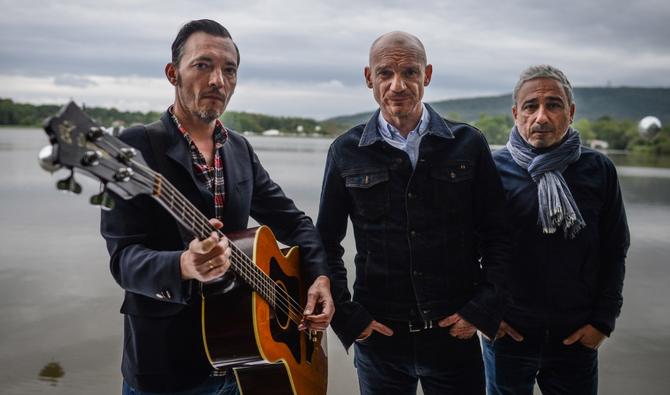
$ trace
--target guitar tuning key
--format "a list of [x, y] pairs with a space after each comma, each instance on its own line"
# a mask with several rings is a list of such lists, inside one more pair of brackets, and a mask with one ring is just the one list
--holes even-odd
[[119, 150], [119, 153], [117, 159], [127, 164], [129, 163], [130, 159], [134, 158], [137, 154], [137, 152], [134, 148], [130, 147], [124, 147]]
[[102, 154], [98, 151], [87, 151], [82, 158], [81, 163], [85, 166], [96, 166], [99, 164], [99, 160], [102, 156]]
[[104, 131], [101, 127], [93, 126], [95, 127], [91, 127], [87, 133], [87, 136], [88, 140], [93, 142], [98, 140], [104, 135]]
[[62, 191], [75, 193], [76, 194], [80, 194], [82, 190], [81, 184], [77, 183], [74, 177], [74, 170], [71, 170], [70, 176], [57, 182], [56, 185], [57, 189]]
[[113, 209], [115, 205], [113, 198], [104, 190], [98, 194], [92, 195], [89, 201], [92, 205], [99, 205], [102, 210], [108, 211]]

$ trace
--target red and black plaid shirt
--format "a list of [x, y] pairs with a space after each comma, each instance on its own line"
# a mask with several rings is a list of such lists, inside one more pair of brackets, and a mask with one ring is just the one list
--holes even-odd
[[214, 197], [215, 215], [219, 220], [223, 221], [223, 212], [225, 199], [224, 178], [224, 165], [221, 153], [221, 149], [228, 137], [228, 132], [218, 118], [216, 121], [213, 138], [215, 148], [214, 153], [213, 167], [208, 166], [204, 157], [195, 144], [186, 130], [180, 123], [171, 106], [169, 112], [174, 123], [181, 132], [186, 140], [189, 146], [192, 155], [194, 171], [198, 179], [205, 184]]

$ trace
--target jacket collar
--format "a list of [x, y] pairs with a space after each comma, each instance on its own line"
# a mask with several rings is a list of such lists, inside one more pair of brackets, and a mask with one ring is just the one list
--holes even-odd
[[[198, 192], [199, 198], [197, 201], [190, 199], [200, 210], [211, 218], [213, 215], [213, 204], [208, 204], [207, 202], [213, 201], [213, 195], [205, 186], [198, 182], [193, 168], [193, 163], [191, 152], [186, 140], [178, 129], [171, 118], [171, 114], [167, 111], [161, 116], [161, 121], [168, 132], [168, 141], [166, 155], [169, 158], [177, 165], [185, 170], [190, 177], [192, 185]], [[183, 193], [189, 197], [187, 191], [182, 190]]]
[[[444, 120], [431, 106], [426, 103], [423, 103], [430, 116], [429, 126], [426, 133], [447, 139], [454, 139], [454, 133]], [[371, 145], [378, 141], [383, 141], [383, 137], [378, 133], [378, 119], [380, 112], [378, 108], [365, 125], [363, 132], [359, 141], [359, 147]]]

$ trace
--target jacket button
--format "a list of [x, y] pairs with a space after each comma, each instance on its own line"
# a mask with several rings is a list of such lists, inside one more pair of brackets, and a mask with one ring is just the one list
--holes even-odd
[[155, 296], [159, 299], [163, 299], [166, 297], [161, 293], [159, 292], [158, 294], [157, 292]]
[[417, 236], [416, 235], [416, 231], [412, 230], [410, 232], [410, 236], [413, 237]]
[[422, 309], [423, 314], [428, 314], [432, 311], [428, 309], [424, 309], [423, 311]]
[[454, 173], [453, 170], [450, 174], [450, 178], [455, 179], [456, 177], [455, 171]]
[[415, 277], [420, 277], [424, 274], [422, 272], [418, 271], [414, 271], [413, 273]]
[[407, 196], [409, 199], [413, 199], [416, 195], [415, 195], [411, 192], [410, 191], [407, 195]]

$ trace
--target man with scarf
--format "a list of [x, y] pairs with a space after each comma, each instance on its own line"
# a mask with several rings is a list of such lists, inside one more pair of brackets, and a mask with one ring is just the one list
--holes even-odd
[[502, 179], [508, 201], [507, 213], [516, 243], [515, 254], [507, 274], [507, 286], [511, 297], [495, 340], [484, 339], [484, 349], [488, 394], [532, 395], [535, 380], [544, 394], [597, 394], [597, 349], [606, 337], [610, 336], [621, 308], [625, 258], [629, 243], [628, 227], [615, 167], [605, 155], [581, 146], [578, 131], [570, 127], [576, 111], [571, 85], [563, 73], [550, 65], [531, 66], [522, 73], [513, 92], [514, 105], [512, 111], [515, 123], [505, 148], [495, 152], [494, 158]]

